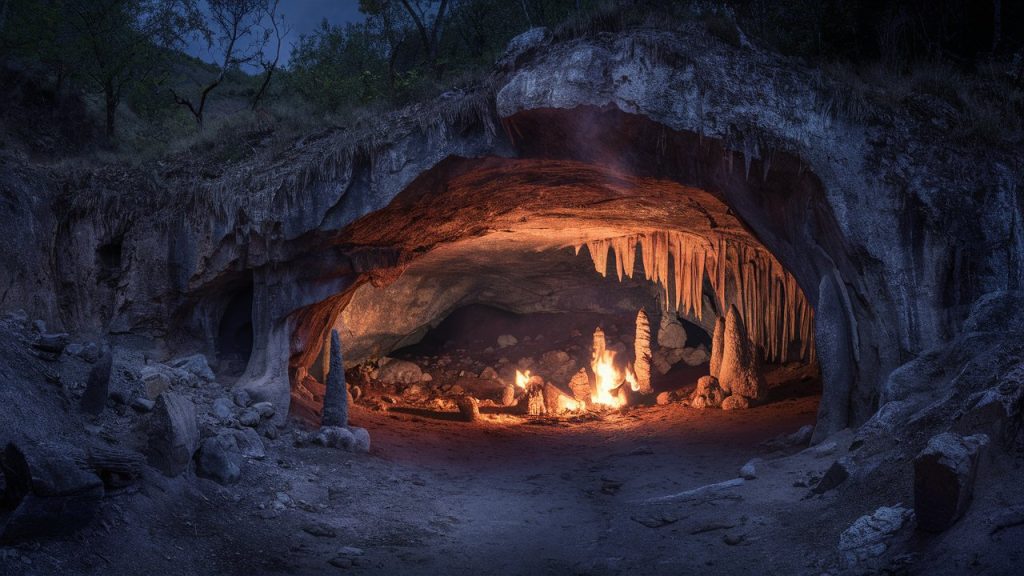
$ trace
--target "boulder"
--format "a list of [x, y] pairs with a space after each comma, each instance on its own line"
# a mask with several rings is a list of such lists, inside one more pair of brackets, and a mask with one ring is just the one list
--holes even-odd
[[812, 488], [812, 492], [816, 494], [822, 494], [836, 488], [851, 476], [852, 466], [852, 460], [848, 457], [844, 457], [839, 459], [832, 464], [818, 483]]
[[160, 370], [153, 366], [145, 366], [141, 372], [141, 377], [147, 398], [154, 401], [158, 396], [169, 388], [171, 384], [171, 379], [165, 371]]
[[914, 506], [919, 529], [931, 532], [941, 532], [953, 525], [965, 512], [970, 502], [980, 454], [989, 441], [988, 436], [981, 434], [965, 437], [947, 432], [931, 438], [927, 445], [914, 461]]
[[753, 480], [757, 478], [756, 465], [762, 461], [758, 458], [754, 458], [749, 461], [738, 470], [739, 476], [745, 480]]
[[883, 554], [887, 548], [889, 540], [912, 518], [914, 513], [910, 510], [898, 505], [893, 507], [880, 507], [874, 513], [860, 517], [846, 530], [841, 534], [838, 547], [845, 568], [851, 568]]
[[766, 390], [766, 385], [759, 364], [754, 344], [748, 337], [746, 329], [736, 307], [732, 305], [726, 318], [722, 350], [721, 364], [718, 378], [721, 386], [724, 391], [751, 399], [761, 398]]
[[240, 480], [242, 457], [235, 438], [232, 434], [225, 433], [204, 439], [196, 456], [196, 475], [213, 480], [223, 485], [232, 484]]
[[724, 394], [716, 378], [709, 376], [702, 376], [698, 381], [695, 389], [690, 398], [690, 403], [692, 407], [701, 409], [721, 406], [724, 399]]
[[721, 410], [727, 410], [748, 409], [750, 406], [749, 401], [746, 397], [736, 394], [732, 394], [724, 399], [721, 403]]
[[518, 342], [517, 338], [509, 334], [503, 334], [497, 337], [497, 344], [499, 348], [506, 348], [511, 346], [515, 346]]
[[67, 346], [69, 342], [69, 335], [65, 333], [40, 333], [32, 345], [32, 346], [42, 351], [57, 355], [61, 354]]
[[246, 427], [256, 427], [261, 421], [260, 413], [252, 407], [248, 407], [239, 414], [238, 419], [239, 424]]
[[105, 407], [109, 394], [112, 359], [111, 354], [108, 350], [103, 356], [90, 370], [87, 380], [86, 388], [81, 400], [80, 408], [84, 413], [95, 415], [101, 414]]
[[215, 375], [211, 369], [206, 358], [203, 354], [196, 354], [171, 361], [168, 366], [182, 370], [208, 382], [215, 380]]
[[9, 541], [68, 535], [87, 525], [97, 513], [105, 489], [100, 478], [92, 472], [83, 469], [67, 450], [40, 445], [20, 446], [10, 442], [0, 454], [0, 471], [4, 477], [2, 507], [13, 509], [0, 528], [0, 540]]
[[167, 476], [175, 476], [183, 472], [187, 468], [198, 445], [199, 439], [195, 408], [190, 400], [174, 392], [165, 392], [157, 398], [149, 423], [147, 456], [149, 463]]
[[662, 392], [657, 395], [656, 400], [656, 405], [666, 405], [672, 402], [673, 396], [672, 392]]
[[253, 428], [243, 428], [226, 431], [225, 433], [233, 436], [238, 453], [244, 458], [262, 459], [266, 457], [265, 447], [259, 434]]
[[222, 422], [228, 421], [233, 415], [233, 404], [231, 400], [225, 397], [215, 399], [211, 408], [211, 412], [216, 418]]
[[456, 403], [458, 408], [460, 417], [463, 421], [472, 422], [479, 420], [480, 416], [479, 407], [479, 403], [476, 398], [469, 396], [461, 396], [456, 399]]
[[378, 370], [378, 379], [385, 384], [410, 384], [422, 382], [423, 373], [419, 366], [414, 363], [402, 360], [388, 358], [383, 360]]
[[322, 426], [314, 438], [314, 442], [327, 447], [338, 448], [342, 448], [346, 450], [351, 450], [355, 444], [355, 439], [352, 433], [348, 428], [331, 426]]
[[256, 403], [251, 406], [252, 409], [257, 411], [261, 419], [271, 419], [275, 414], [275, 410], [274, 405], [270, 402], [265, 401]]
[[560, 350], [546, 352], [541, 356], [538, 369], [540, 374], [551, 381], [563, 386], [568, 383], [574, 374], [577, 368], [577, 363], [570, 355], [565, 352]]
[[634, 342], [634, 371], [636, 376], [639, 392], [645, 394], [652, 392], [651, 381], [651, 365], [652, 359], [650, 326], [648, 316], [644, 310], [640, 309], [637, 314], [636, 321], [636, 328]]
[[240, 388], [237, 389], [232, 392], [232, 400], [237, 407], [244, 408], [248, 407], [252, 402], [251, 397], [247, 390]]
[[708, 362], [710, 357], [706, 348], [702, 346], [694, 348], [685, 348], [681, 350], [680, 359], [689, 366], [698, 366]]
[[718, 378], [720, 374], [723, 350], [725, 325], [725, 318], [719, 317], [716, 321], [712, 338], [712, 346], [709, 358], [709, 372], [711, 376]]
[[133, 400], [131, 404], [132, 408], [139, 412], [146, 413], [151, 412], [155, 406], [155, 402], [147, 398], [139, 397]]
[[681, 349], [685, 347], [686, 341], [686, 333], [678, 318], [675, 313], [668, 311], [662, 311], [661, 320], [657, 336], [657, 340], [659, 347]]

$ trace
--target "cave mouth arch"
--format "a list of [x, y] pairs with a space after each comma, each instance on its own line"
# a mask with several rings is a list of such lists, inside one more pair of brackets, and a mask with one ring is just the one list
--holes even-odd
[[[796, 278], [718, 195], [662, 176], [624, 170], [621, 164], [575, 159], [485, 157], [447, 159], [415, 181], [384, 208], [366, 215], [325, 241], [351, 255], [348, 266], [359, 278], [340, 294], [300, 311], [295, 318], [289, 372], [294, 412], [314, 420], [328, 363], [325, 342], [332, 328], [341, 332], [346, 367], [353, 367], [418, 341], [457, 308], [478, 302], [521, 312], [557, 311], [573, 314], [595, 307], [602, 293], [619, 297], [632, 289], [645, 294], [625, 307], [670, 311], [712, 333], [719, 318], [734, 306], [748, 327], [758, 355], [770, 362], [815, 364], [813, 309]], [[578, 280], [578, 290], [558, 290], [569, 278]]]

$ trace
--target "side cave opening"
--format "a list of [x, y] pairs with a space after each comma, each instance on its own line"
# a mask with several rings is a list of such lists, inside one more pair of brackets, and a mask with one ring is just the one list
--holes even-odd
[[253, 320], [253, 289], [250, 285], [237, 291], [230, 297], [219, 322], [216, 343], [216, 350], [219, 372], [229, 376], [237, 376], [243, 373], [251, 357], [254, 339]]

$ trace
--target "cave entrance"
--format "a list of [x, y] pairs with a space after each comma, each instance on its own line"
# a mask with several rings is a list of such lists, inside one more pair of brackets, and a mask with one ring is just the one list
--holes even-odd
[[[360, 282], [301, 317], [293, 341], [305, 344], [292, 355], [292, 403], [296, 413], [315, 421], [322, 399], [329, 330], [340, 333], [348, 381], [356, 403], [383, 410], [411, 410], [450, 418], [468, 397], [496, 416], [569, 418], [616, 408], [678, 402], [700, 407], [746, 408], [820, 381], [815, 359], [813, 310], [795, 278], [721, 199], [711, 193], [662, 178], [641, 177], [592, 163], [562, 160], [489, 158], [450, 159], [422, 177], [385, 207], [353, 223], [334, 241], [346, 247], [363, 270]], [[511, 315], [526, 328], [495, 334], [504, 321], [498, 311]], [[458, 345], [457, 325], [472, 344]]]
[[231, 296], [226, 305], [218, 327], [216, 343], [216, 349], [218, 364], [218, 371], [229, 376], [238, 376], [243, 373], [251, 357], [254, 339], [253, 322], [253, 289], [251, 285], [237, 291]]

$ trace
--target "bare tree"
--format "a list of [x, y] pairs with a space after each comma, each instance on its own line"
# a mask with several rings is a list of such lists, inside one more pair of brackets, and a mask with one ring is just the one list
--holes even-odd
[[439, 73], [437, 62], [442, 28], [449, 0], [440, 0], [437, 10], [433, 15], [433, 20], [429, 19], [430, 13], [435, 2], [431, 0], [400, 0], [403, 6], [412, 19], [417, 29], [430, 67]]
[[228, 72], [233, 68], [260, 61], [264, 45], [261, 37], [254, 37], [254, 31], [258, 29], [265, 15], [267, 0], [207, 0], [210, 23], [210, 42], [216, 41], [220, 48], [220, 55], [217, 75], [200, 89], [197, 99], [185, 97], [172, 90], [172, 95], [177, 103], [187, 108], [195, 119], [198, 126], [202, 129], [206, 107], [210, 95], [224, 80]]
[[268, 87], [274, 73], [277, 69], [281, 52], [283, 40], [291, 31], [285, 24], [283, 15], [278, 16], [277, 11], [280, 0], [272, 0], [264, 6], [265, 17], [269, 20], [269, 25], [264, 31], [264, 44], [269, 43], [272, 37], [274, 44], [273, 60], [266, 60], [261, 53], [260, 64], [263, 69], [263, 79], [259, 88], [252, 101], [251, 110], [255, 112]]

